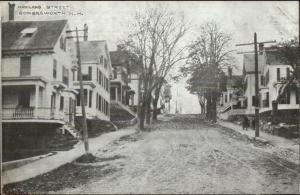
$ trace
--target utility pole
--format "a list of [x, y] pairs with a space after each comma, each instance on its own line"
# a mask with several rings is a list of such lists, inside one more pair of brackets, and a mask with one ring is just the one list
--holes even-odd
[[[80, 100], [82, 113], [83, 121], [83, 136], [84, 146], [86, 154], [90, 153], [89, 152], [88, 134], [87, 129], [87, 125], [85, 107], [84, 102], [84, 92], [82, 80], [81, 61], [80, 49], [78, 31], [84, 31], [85, 32], [84, 38], [84, 40], [86, 40], [87, 34], [86, 35], [87, 28], [86, 24], [84, 30], [78, 30], [76, 26], [76, 28], [75, 33], [76, 31], [76, 41], [77, 59], [78, 71], [78, 75], [80, 87]], [[73, 31], [70, 30], [66, 32], [74, 32], [74, 29]], [[67, 38], [75, 38], [71, 36]]]
[[[255, 65], [255, 137], [259, 137], [259, 86], [258, 69], [258, 57], [257, 44], [261, 44], [268, 43], [274, 43], [277, 41], [270, 41], [260, 42], [258, 43], [257, 40], [257, 35], [255, 31], [254, 36], [254, 42], [252, 43], [237, 44], [236, 46], [241, 46], [254, 45], [254, 49]], [[237, 54], [250, 53], [254, 53], [251, 51], [249, 52], [240, 52]]]
[[255, 61], [255, 137], [259, 137], [259, 87], [258, 70], [258, 60], [257, 43], [257, 35], [258, 34], [254, 33], [254, 43]]

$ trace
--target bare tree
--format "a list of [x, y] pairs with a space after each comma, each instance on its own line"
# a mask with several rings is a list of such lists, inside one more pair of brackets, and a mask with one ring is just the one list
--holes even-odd
[[[126, 43], [127, 49], [136, 55], [140, 57], [140, 76], [142, 83], [142, 88], [143, 92], [141, 104], [140, 117], [140, 129], [144, 129], [144, 121], [146, 114], [148, 119], [147, 122], [150, 123], [150, 114], [152, 97], [152, 93], [154, 89], [160, 90], [163, 83], [167, 75], [177, 62], [184, 59], [183, 54], [184, 46], [180, 47], [180, 41], [185, 34], [187, 30], [184, 23], [183, 17], [179, 19], [163, 5], [159, 7], [149, 8], [143, 13], [140, 12], [136, 13], [134, 22], [132, 26], [132, 31]], [[155, 92], [154, 103], [159, 98]], [[153, 106], [154, 111], [157, 106], [157, 102]]]

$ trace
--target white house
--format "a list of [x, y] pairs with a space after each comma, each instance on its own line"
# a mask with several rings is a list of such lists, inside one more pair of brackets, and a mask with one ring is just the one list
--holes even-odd
[[[84, 41], [80, 43], [80, 49], [81, 59], [82, 73], [85, 101], [86, 115], [88, 119], [97, 118], [103, 120], [110, 120], [110, 78], [112, 70], [111, 62], [109, 53], [106, 41]], [[77, 71], [74, 71], [72, 77], [74, 87], [78, 92], [80, 88]], [[81, 117], [80, 95], [77, 95], [76, 115]]]
[[[255, 113], [255, 58], [254, 54], [244, 54], [243, 58], [243, 66], [244, 82], [245, 88], [244, 93], [245, 99], [243, 104], [246, 105], [246, 110], [245, 114], [250, 115], [254, 115]], [[261, 55], [258, 55], [258, 66], [259, 84], [259, 88], [263, 87], [261, 80], [262, 71], [265, 63], [265, 59], [263, 55], [259, 54]]]
[[29, 122], [52, 123], [74, 126], [75, 102], [75, 98], [77, 93], [73, 88], [73, 84], [71, 81], [71, 69], [74, 64], [74, 51], [73, 44], [71, 39], [67, 39], [69, 27], [67, 20], [55, 20], [51, 21], [10, 21], [2, 24], [2, 118], [2, 122], [7, 123]]
[[[264, 51], [265, 64], [263, 68], [261, 85], [260, 90], [260, 113], [270, 114], [272, 109], [272, 102], [277, 99], [282, 86], [285, 82], [290, 76], [293, 71], [294, 71], [292, 67], [279, 58], [277, 51], [271, 50], [268, 51], [268, 48], [265, 48]], [[285, 94], [279, 99], [278, 104], [278, 111], [282, 114], [287, 116], [292, 113], [297, 114], [299, 107], [299, 95], [296, 87], [288, 87]]]
[[232, 75], [232, 69], [228, 67], [228, 76], [226, 76], [226, 90], [223, 90], [220, 99], [218, 111], [218, 117], [225, 120], [230, 116], [235, 115], [241, 115], [245, 114], [245, 112], [246, 102], [242, 92], [243, 76], [241, 75]]

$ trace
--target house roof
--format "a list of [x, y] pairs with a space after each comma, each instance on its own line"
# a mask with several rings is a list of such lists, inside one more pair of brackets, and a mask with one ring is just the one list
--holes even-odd
[[80, 42], [80, 49], [81, 61], [99, 61], [100, 57], [104, 55], [106, 55], [106, 51], [107, 47], [106, 42], [105, 40], [101, 40], [99, 41], [86, 41]]
[[244, 79], [243, 75], [232, 75], [231, 77], [227, 76], [227, 87], [238, 88], [242, 87], [243, 81], [243, 77]]
[[[265, 48], [266, 58], [266, 64], [271, 65], [287, 65], [287, 60], [285, 59], [284, 58], [280, 52], [283, 48], [276, 48], [279, 50], [275, 51], [277, 50], [274, 51], [274, 48], [270, 47], [271, 48]], [[295, 57], [297, 57], [298, 64], [299, 62], [300, 64], [299, 49], [300, 48], [290, 48], [289, 51], [291, 51], [292, 54], [291, 55], [295, 54]]]
[[[255, 71], [255, 58], [254, 54], [244, 54], [243, 64], [244, 68], [244, 71], [247, 73], [254, 73]], [[262, 70], [262, 69], [264, 62], [264, 56], [262, 55], [258, 55], [258, 71], [261, 72]]]
[[[61, 34], [63, 29], [67, 23], [67, 20], [54, 20], [50, 21], [14, 21], [6, 22], [2, 24], [2, 51], [17, 51], [32, 50], [49, 49], [53, 49], [59, 38]], [[32, 33], [32, 36], [26, 37], [24, 33]]]

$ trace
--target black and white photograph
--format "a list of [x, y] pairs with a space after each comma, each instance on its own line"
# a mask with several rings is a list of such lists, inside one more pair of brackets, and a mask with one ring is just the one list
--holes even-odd
[[0, 1], [1, 64], [0, 69], [1, 102], [0, 106], [1, 138], [1, 194], [300, 194], [300, 61], [299, 38], [299, 1]]

